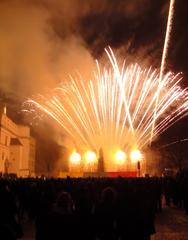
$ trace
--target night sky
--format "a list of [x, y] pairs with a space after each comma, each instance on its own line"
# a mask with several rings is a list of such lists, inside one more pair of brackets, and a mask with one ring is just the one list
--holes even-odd
[[[83, 75], [92, 69], [96, 58], [104, 62], [104, 48], [110, 45], [120, 58], [125, 58], [132, 62], [136, 61], [143, 66], [150, 66], [159, 67], [161, 59], [167, 20], [169, 1], [164, 0], [70, 0], [0, 0], [0, 90], [1, 106], [6, 104], [8, 108], [8, 113], [16, 122], [23, 122], [25, 118], [21, 112], [23, 101], [28, 98], [38, 93], [44, 93], [48, 88], [54, 87], [69, 74], [78, 69]], [[188, 54], [188, 29], [187, 25], [188, 21], [188, 0], [176, 0], [173, 26], [169, 51], [167, 62], [167, 69], [176, 72], [182, 71], [184, 78], [182, 87], [188, 86], [188, 68], [187, 64]], [[169, 142], [173, 137], [173, 132], [178, 132], [183, 129], [183, 137], [188, 137], [188, 128], [185, 120], [168, 130], [164, 137]]]

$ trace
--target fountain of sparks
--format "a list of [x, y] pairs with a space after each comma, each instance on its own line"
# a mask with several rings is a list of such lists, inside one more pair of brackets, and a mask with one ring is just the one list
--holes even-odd
[[45, 96], [39, 96], [34, 100], [28, 100], [27, 102], [30, 106], [30, 111], [34, 111], [38, 114], [44, 112], [56, 121], [64, 130], [75, 145], [75, 148], [86, 151], [91, 150], [93, 154], [98, 153], [102, 150], [108, 160], [105, 164], [107, 169], [112, 168], [108, 166], [109, 160], [119, 153], [123, 157], [120, 161], [118, 157], [118, 163], [125, 161], [128, 152], [131, 158], [131, 156], [139, 153], [149, 146], [162, 133], [179, 120], [187, 115], [188, 101], [188, 94], [187, 89], [181, 89], [180, 85], [181, 75], [170, 72], [164, 73], [168, 51], [174, 11], [175, 0], [171, 0], [170, 2], [167, 26], [160, 71], [150, 69], [143, 69], [137, 64], [127, 66], [123, 65], [119, 65], [111, 49], [105, 49], [106, 53], [111, 64], [111, 67], [102, 69], [97, 62], [97, 70], [94, 74], [92, 79], [88, 81], [84, 81], [81, 76], [74, 78], [71, 77], [70, 81], [55, 89]]
[[[98, 153], [101, 147], [109, 160], [111, 152], [120, 149], [129, 152], [133, 149], [143, 150], [148, 147], [151, 139], [151, 131], [153, 131], [152, 136], [154, 140], [164, 131], [180, 119], [187, 115], [188, 101], [188, 94], [187, 89], [182, 89], [179, 85], [182, 78], [180, 73], [175, 75], [171, 72], [165, 73], [159, 83], [160, 74], [157, 70], [147, 69], [143, 69], [137, 64], [126, 66], [125, 65], [119, 66], [114, 54], [110, 48], [105, 50], [111, 64], [110, 68], [102, 68], [97, 63], [97, 70], [94, 74], [92, 80], [86, 81], [79, 76], [76, 78], [72, 78], [61, 86], [53, 90], [45, 96], [38, 96], [35, 100], [31, 99], [27, 101], [31, 108], [38, 113], [44, 112], [56, 121], [63, 129], [69, 138], [81, 149], [89, 149]], [[156, 98], [159, 104], [156, 105]], [[160, 90], [160, 95], [157, 94]]]

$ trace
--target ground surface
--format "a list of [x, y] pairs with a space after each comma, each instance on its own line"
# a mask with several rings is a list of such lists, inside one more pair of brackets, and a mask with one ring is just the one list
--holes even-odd
[[32, 221], [24, 221], [23, 224], [24, 237], [21, 239], [26, 240], [34, 240], [35, 238], [35, 229], [34, 222]]
[[188, 240], [188, 215], [186, 215], [184, 211], [178, 208], [174, 207], [164, 207], [162, 213], [157, 214], [156, 219], [156, 232], [157, 232], [152, 238], [152, 240]]
[[[174, 207], [164, 207], [162, 212], [157, 214], [156, 219], [156, 229], [157, 233], [153, 236], [152, 235], [152, 240], [188, 240], [188, 215], [186, 215], [184, 211], [178, 208]], [[34, 240], [34, 223], [32, 222], [24, 221], [24, 235], [23, 240]]]

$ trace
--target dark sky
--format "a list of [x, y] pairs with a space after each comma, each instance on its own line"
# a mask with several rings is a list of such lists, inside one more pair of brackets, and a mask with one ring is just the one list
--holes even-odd
[[[42, 90], [55, 85], [74, 69], [85, 70], [82, 66], [84, 61], [88, 63], [88, 69], [92, 65], [92, 61], [96, 58], [100, 59], [104, 53], [104, 48], [109, 45], [120, 54], [122, 58], [127, 58], [142, 63], [159, 67], [164, 40], [169, 3], [169, 0], [94, 0], [69, 0], [65, 1], [57, 0], [0, 0], [0, 34], [1, 38], [0, 43], [0, 84], [1, 96], [7, 101], [11, 98], [18, 100], [30, 96]], [[186, 0], [176, 0], [175, 9], [175, 13], [168, 60], [167, 61], [168, 69], [175, 71], [182, 71], [185, 75], [184, 79], [187, 80], [187, 58], [188, 53], [187, 49], [188, 31], [187, 25], [188, 15], [188, 4]]]
[[[151, 64], [155, 67], [159, 67], [161, 59], [167, 20], [169, 1], [164, 0], [64, 0], [0, 0], [0, 89], [1, 105], [7, 104], [9, 113], [16, 121], [20, 121], [23, 117], [20, 111], [22, 107], [21, 103], [27, 98], [38, 93], [41, 93], [47, 89], [55, 86], [71, 72], [76, 69], [87, 76], [88, 72], [93, 68], [95, 58], [103, 60], [104, 48], [110, 45], [118, 55], [131, 61], [136, 61], [143, 65], [148, 66]], [[180, 71], [184, 73], [183, 87], [188, 86], [188, 68], [187, 64], [188, 54], [188, 29], [187, 25], [188, 21], [188, 0], [176, 0], [175, 8], [175, 12], [167, 65], [168, 69], [176, 72]], [[187, 126], [184, 120], [184, 126]]]

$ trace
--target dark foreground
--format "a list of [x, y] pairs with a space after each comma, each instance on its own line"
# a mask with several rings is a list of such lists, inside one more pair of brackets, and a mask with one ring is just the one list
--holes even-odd
[[[153, 235], [151, 239], [154, 240], [188, 240], [188, 217], [183, 210], [180, 209], [176, 207], [173, 207], [169, 208], [165, 207], [162, 213], [156, 215], [156, 234]], [[26, 240], [34, 240], [35, 233], [34, 222], [32, 221], [27, 221], [23, 224], [24, 228], [24, 230], [25, 236], [21, 239]]]
[[[0, 239], [5, 240], [28, 239], [45, 240], [66, 239], [70, 240], [74, 239], [101, 240], [132, 240], [137, 239], [141, 240], [180, 239], [188, 239], [188, 218], [186, 214], [187, 210], [188, 191], [187, 190], [187, 176], [175, 178], [114, 178], [105, 178], [95, 179], [91, 178], [83, 179], [23, 179], [0, 179]], [[168, 205], [162, 209], [162, 201], [164, 206]]]
[[161, 214], [157, 214], [156, 219], [156, 233], [152, 238], [152, 240], [188, 240], [188, 217], [183, 210], [173, 206], [174, 207], [166, 207], [164, 208], [162, 213]]

